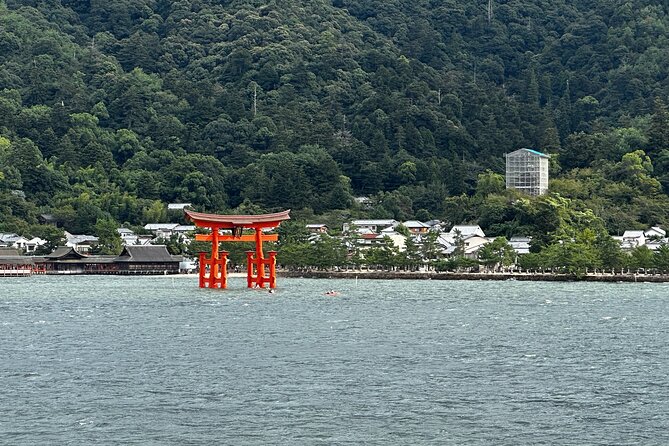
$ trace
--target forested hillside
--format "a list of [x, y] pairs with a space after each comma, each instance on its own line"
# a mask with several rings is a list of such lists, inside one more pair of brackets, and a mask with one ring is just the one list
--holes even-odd
[[[406, 218], [439, 218], [454, 223], [478, 220], [490, 235], [507, 235], [539, 228], [543, 209], [567, 208], [599, 217], [609, 232], [669, 223], [669, 114], [664, 103], [669, 97], [669, 6], [646, 0], [479, 0], [313, 0], [308, 2], [289, 0], [0, 0], [0, 230], [42, 235], [49, 231], [37, 223], [40, 213], [52, 213], [70, 232], [92, 232], [106, 223], [137, 225], [165, 219], [166, 202], [192, 202], [199, 209], [214, 212], [263, 211], [292, 207], [296, 216], [318, 214]], [[502, 187], [503, 154], [525, 146], [552, 154], [553, 197], [524, 201]], [[362, 195], [373, 197], [371, 209], [360, 209], [352, 197]]]

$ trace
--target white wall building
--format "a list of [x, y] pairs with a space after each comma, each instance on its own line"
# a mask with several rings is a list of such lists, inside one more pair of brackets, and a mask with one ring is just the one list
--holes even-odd
[[400, 223], [396, 220], [390, 219], [373, 219], [371, 220], [353, 220], [350, 224], [346, 223], [343, 227], [344, 232], [348, 232], [352, 225], [359, 230], [363, 229], [367, 229], [375, 232], [379, 232], [383, 229], [390, 227], [394, 228]]
[[479, 225], [456, 225], [451, 228], [448, 234], [455, 237], [459, 233], [462, 238], [466, 238], [472, 236], [486, 237], [484, 232]]

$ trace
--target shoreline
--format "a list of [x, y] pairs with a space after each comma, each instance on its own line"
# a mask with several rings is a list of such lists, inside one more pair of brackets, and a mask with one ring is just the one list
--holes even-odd
[[466, 273], [444, 272], [400, 272], [378, 271], [282, 271], [278, 273], [278, 277], [291, 278], [332, 279], [408, 280], [441, 280], [504, 281], [508, 280], [527, 281], [574, 282], [594, 282], [617, 283], [621, 282], [632, 283], [640, 282], [669, 283], [669, 274], [656, 274], [652, 275], [628, 273], [624, 274], [598, 273], [591, 273], [578, 276], [569, 274], [549, 273]]
[[[458, 280], [481, 281], [534, 281], [557, 282], [589, 282], [612, 283], [669, 283], [669, 274], [602, 273], [591, 273], [578, 276], [569, 274], [551, 273], [488, 273], [424, 272], [376, 271], [277, 271], [277, 278], [337, 279], [392, 280]], [[178, 273], [176, 274], [135, 274], [115, 275], [125, 277], [198, 279], [199, 273]], [[113, 276], [109, 274], [82, 273], [66, 274], [31, 274], [0, 274], [0, 278], [42, 276], [60, 277], [83, 276]], [[228, 273], [228, 278], [246, 278], [247, 276], [245, 272]]]

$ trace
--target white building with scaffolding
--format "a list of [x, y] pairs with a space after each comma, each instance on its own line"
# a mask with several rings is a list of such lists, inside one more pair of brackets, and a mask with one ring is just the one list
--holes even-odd
[[505, 155], [506, 161], [506, 189], [511, 188], [519, 190], [533, 196], [543, 195], [548, 189], [548, 185], [549, 155], [534, 150], [526, 149], [520, 149]]

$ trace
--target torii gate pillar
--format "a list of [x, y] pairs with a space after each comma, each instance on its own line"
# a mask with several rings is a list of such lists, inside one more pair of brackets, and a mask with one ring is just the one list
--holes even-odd
[[[289, 210], [274, 214], [252, 215], [228, 215], [206, 214], [185, 210], [186, 217], [199, 227], [205, 227], [211, 230], [211, 234], [196, 234], [196, 241], [211, 241], [212, 245], [211, 255], [208, 259], [205, 253], [200, 253], [199, 262], [199, 288], [227, 288], [227, 251], [219, 251], [219, 242], [255, 242], [255, 251], [247, 251], [247, 286], [251, 288], [267, 286], [271, 288], [276, 288], [276, 251], [268, 251], [269, 258], [265, 258], [262, 247], [263, 241], [278, 241], [278, 234], [264, 234], [262, 230], [266, 228], [276, 228], [282, 221], [290, 219]], [[254, 234], [243, 234], [243, 229], [252, 229]], [[221, 234], [220, 230], [230, 230], [232, 234]]]

